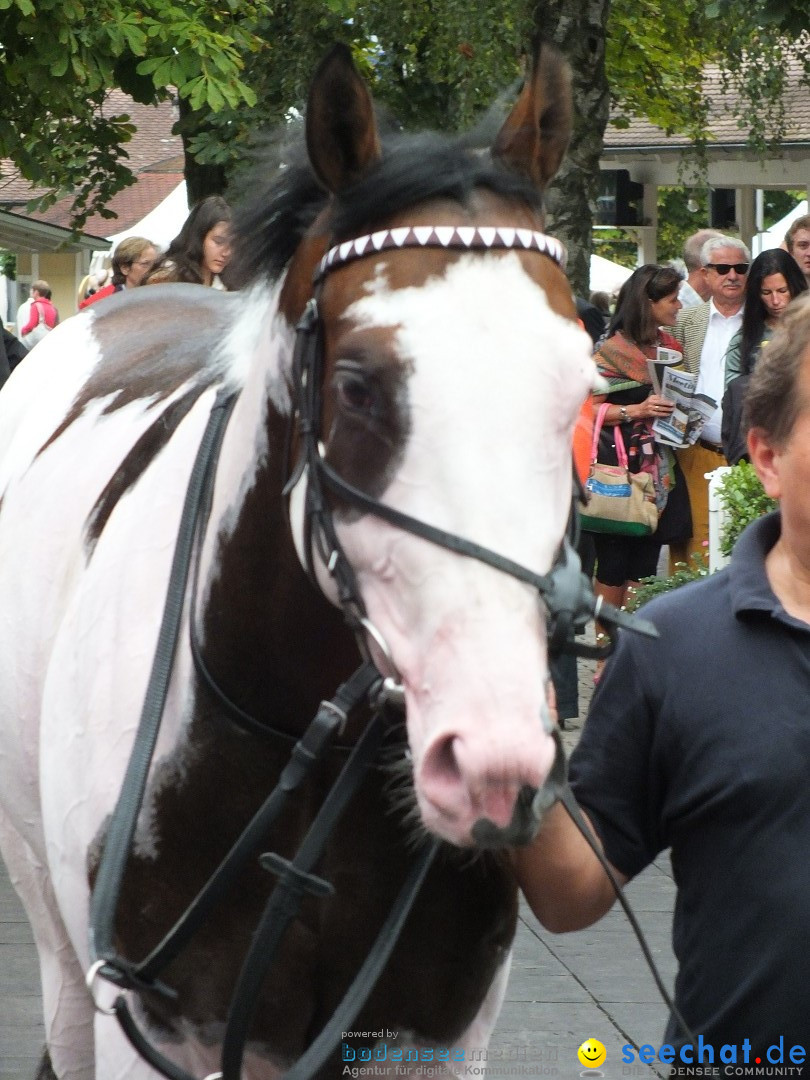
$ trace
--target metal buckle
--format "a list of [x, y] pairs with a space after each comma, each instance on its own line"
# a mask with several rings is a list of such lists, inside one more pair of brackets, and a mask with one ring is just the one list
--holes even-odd
[[105, 1007], [99, 1004], [95, 995], [95, 985], [101, 974], [102, 969], [107, 966], [107, 961], [103, 959], [96, 960], [88, 971], [85, 977], [85, 981], [96, 1011], [100, 1014], [110, 1016], [118, 1015], [114, 1007]]
[[[389, 673], [381, 672], [384, 678], [389, 676], [397, 683], [401, 685], [402, 680], [395, 663], [390, 649], [383, 635], [376, 627], [366, 615], [358, 615], [358, 622], [378, 647], [389, 669]], [[368, 659], [373, 659], [369, 655]]]
[[346, 712], [338, 706], [331, 700], [324, 699], [320, 703], [318, 711], [326, 710], [330, 712], [338, 718], [339, 724], [337, 730], [337, 735], [343, 735], [348, 718]]
[[405, 705], [405, 694], [403, 685], [389, 676], [384, 678], [380, 684], [376, 694], [375, 703], [377, 707], [388, 704], [404, 709]]

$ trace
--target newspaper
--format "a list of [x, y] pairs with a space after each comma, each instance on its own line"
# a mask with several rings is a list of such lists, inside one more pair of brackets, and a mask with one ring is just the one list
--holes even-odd
[[656, 359], [646, 361], [654, 394], [662, 395], [661, 380], [667, 367], [682, 362], [682, 354], [677, 350], [658, 345], [656, 349]]
[[705, 423], [713, 414], [717, 408], [717, 402], [706, 395], [695, 393], [697, 374], [664, 366], [660, 381], [660, 395], [674, 402], [675, 407], [670, 417], [657, 419], [651, 427], [657, 442], [676, 448], [692, 445], [697, 441]]

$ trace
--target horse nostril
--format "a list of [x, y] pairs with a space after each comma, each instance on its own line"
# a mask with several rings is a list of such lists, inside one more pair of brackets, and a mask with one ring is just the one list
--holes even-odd
[[421, 773], [422, 781], [428, 791], [434, 791], [439, 797], [442, 792], [447, 793], [459, 786], [462, 781], [462, 774], [456, 754], [457, 735], [449, 734], [436, 740], [427, 751], [423, 759]]

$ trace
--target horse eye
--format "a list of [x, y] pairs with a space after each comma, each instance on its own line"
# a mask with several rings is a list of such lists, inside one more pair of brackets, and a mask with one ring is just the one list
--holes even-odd
[[364, 413], [372, 413], [375, 403], [375, 394], [362, 373], [356, 370], [348, 371], [344, 370], [336, 373], [335, 383], [340, 403], [350, 411]]

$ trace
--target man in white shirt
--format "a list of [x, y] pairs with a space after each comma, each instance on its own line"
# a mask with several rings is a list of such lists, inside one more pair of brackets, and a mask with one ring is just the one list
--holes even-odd
[[707, 239], [701, 250], [700, 260], [705, 283], [710, 295], [708, 301], [679, 312], [675, 335], [683, 346], [685, 367], [698, 374], [697, 392], [705, 394], [718, 402], [718, 407], [705, 425], [699, 443], [677, 453], [689, 492], [694, 535], [689, 542], [670, 546], [670, 564], [680, 561], [688, 562], [694, 552], [705, 552], [708, 541], [708, 483], [704, 474], [727, 463], [721, 448], [722, 400], [724, 385], [724, 360], [729, 341], [741, 326], [750, 253], [746, 245], [736, 238], [721, 235]]
[[19, 338], [22, 327], [26, 325], [30, 317], [31, 308], [33, 304], [33, 296], [29, 286], [29, 294], [18, 308], [15, 321], [15, 335]]

